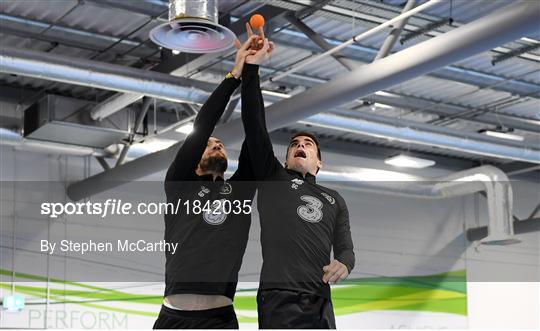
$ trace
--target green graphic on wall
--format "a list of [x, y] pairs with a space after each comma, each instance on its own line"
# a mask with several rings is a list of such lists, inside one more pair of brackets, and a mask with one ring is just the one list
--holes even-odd
[[[332, 288], [332, 297], [336, 316], [346, 315], [372, 311], [391, 310], [447, 313], [459, 315], [467, 315], [466, 285], [465, 269], [440, 274], [423, 276], [391, 277], [377, 277], [348, 280]], [[163, 300], [162, 295], [139, 294], [80, 283], [65, 281], [57, 279], [50, 279], [49, 288], [45, 286], [34, 286], [30, 284], [18, 283], [16, 287], [16, 292], [38, 300], [46, 298], [48, 289], [50, 304], [70, 303], [102, 310], [142, 316], [157, 317], [156, 313], [148, 310], [148, 305], [155, 306], [154, 312], [158, 310]], [[240, 323], [256, 323], [256, 289], [241, 289], [237, 293], [234, 303]], [[17, 273], [15, 278], [35, 282], [47, 282], [46, 277], [21, 273]], [[4, 278], [13, 276], [10, 270], [0, 270], [0, 274]], [[0, 287], [7, 291], [11, 289], [11, 283], [0, 282]]]

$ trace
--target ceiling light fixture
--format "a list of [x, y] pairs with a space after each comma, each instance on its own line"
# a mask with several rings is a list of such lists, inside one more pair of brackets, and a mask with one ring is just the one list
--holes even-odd
[[506, 132], [495, 131], [491, 130], [487, 130], [483, 132], [486, 135], [499, 138], [517, 141], [524, 141], [524, 138], [525, 137], [514, 134]]
[[175, 130], [176, 132], [181, 133], [187, 135], [189, 135], [193, 130], [194, 129], [193, 124], [194, 123], [190, 122], [179, 127]]
[[402, 154], [387, 158], [384, 162], [387, 164], [399, 167], [413, 168], [420, 169], [429, 167], [434, 166], [436, 162], [432, 160], [414, 157], [407, 155]]

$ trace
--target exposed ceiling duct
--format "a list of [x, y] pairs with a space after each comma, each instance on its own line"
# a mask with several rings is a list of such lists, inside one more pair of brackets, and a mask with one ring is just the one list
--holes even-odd
[[322, 113], [310, 117], [299, 122], [306, 124], [378, 138], [399, 141], [404, 143], [436, 147], [444, 149], [484, 156], [540, 164], [540, 146], [521, 143], [500, 139], [477, 133], [465, 133], [461, 131], [395, 118], [368, 113], [357, 114], [358, 119]]
[[103, 122], [97, 124], [87, 118], [87, 114], [78, 110], [71, 99], [56, 95], [48, 94], [24, 110], [24, 137], [27, 139], [54, 142], [102, 149], [129, 137], [129, 125], [127, 118], [121, 123], [112, 124]]
[[209, 95], [205, 92], [215, 89], [215, 84], [170, 75], [153, 71], [148, 71], [124, 66], [77, 58], [71, 58], [56, 54], [2, 46], [0, 50], [0, 72], [26, 76], [66, 83], [121, 92], [131, 92], [178, 102], [204, 102]]
[[223, 51], [233, 46], [236, 36], [232, 31], [218, 23], [218, 0], [169, 0], [169, 22], [159, 25], [150, 32], [150, 37], [154, 43], [169, 49], [179, 51], [191, 53], [211, 53]]
[[438, 178], [422, 178], [412, 181], [383, 181], [361, 180], [352, 173], [337, 173], [325, 172], [322, 179], [330, 181], [329, 186], [335, 181], [346, 188], [374, 193], [406, 196], [425, 199], [441, 199], [467, 195], [480, 192], [485, 192], [487, 198], [488, 216], [488, 236], [480, 241], [484, 244], [511, 244], [520, 242], [514, 237], [513, 224], [513, 193], [510, 181], [506, 174], [496, 167], [490, 166], [482, 166], [457, 172], [450, 175]]
[[109, 153], [105, 150], [101, 149], [82, 146], [77, 146], [65, 144], [25, 139], [18, 133], [2, 128], [0, 128], [0, 145], [8, 146], [12, 146], [15, 150], [22, 151], [51, 154], [69, 155], [76, 156], [93, 156], [100, 157], [111, 156], [114, 151]]
[[[540, 1], [520, 1], [454, 30], [418, 44], [368, 65], [360, 67], [327, 83], [319, 85], [283, 101], [272, 105], [267, 110], [267, 128], [271, 131], [286, 125], [359, 98], [387, 88], [490, 49], [536, 31], [540, 20]], [[164, 150], [138, 159], [111, 170], [70, 185], [67, 190], [71, 199], [78, 200], [109, 189], [124, 181], [131, 181], [166, 168], [173, 158], [181, 143]], [[235, 120], [215, 129], [215, 135], [220, 137], [228, 144], [240, 142], [243, 136], [242, 120]], [[462, 148], [468, 148], [467, 143]]]

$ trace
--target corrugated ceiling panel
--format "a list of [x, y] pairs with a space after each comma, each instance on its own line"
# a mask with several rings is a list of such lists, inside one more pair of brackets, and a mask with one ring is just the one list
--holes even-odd
[[6, 1], [2, 0], [0, 3], [0, 12], [12, 15], [20, 16], [28, 18], [52, 22], [59, 18], [72, 8], [77, 5], [78, 1], [74, 0], [49, 1], [37, 0], [13, 1]]
[[123, 36], [130, 33], [148, 20], [147, 16], [142, 15], [126, 11], [106, 8], [94, 6], [90, 3], [85, 3], [84, 6], [81, 6], [62, 19], [62, 22], [70, 26], [114, 36]]
[[[529, 118], [533, 119], [540, 120], [540, 99], [536, 99], [530, 98], [530, 100], [517, 104], [499, 109], [499, 112], [512, 115]], [[540, 133], [540, 127], [539, 130]]]

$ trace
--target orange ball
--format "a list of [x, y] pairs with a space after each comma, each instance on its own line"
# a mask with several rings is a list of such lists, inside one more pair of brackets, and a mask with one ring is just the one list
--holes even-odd
[[265, 20], [263, 16], [259, 14], [254, 14], [256, 15], [252, 15], [250, 19], [250, 24], [253, 28], [258, 29], [259, 29], [265, 24]]

